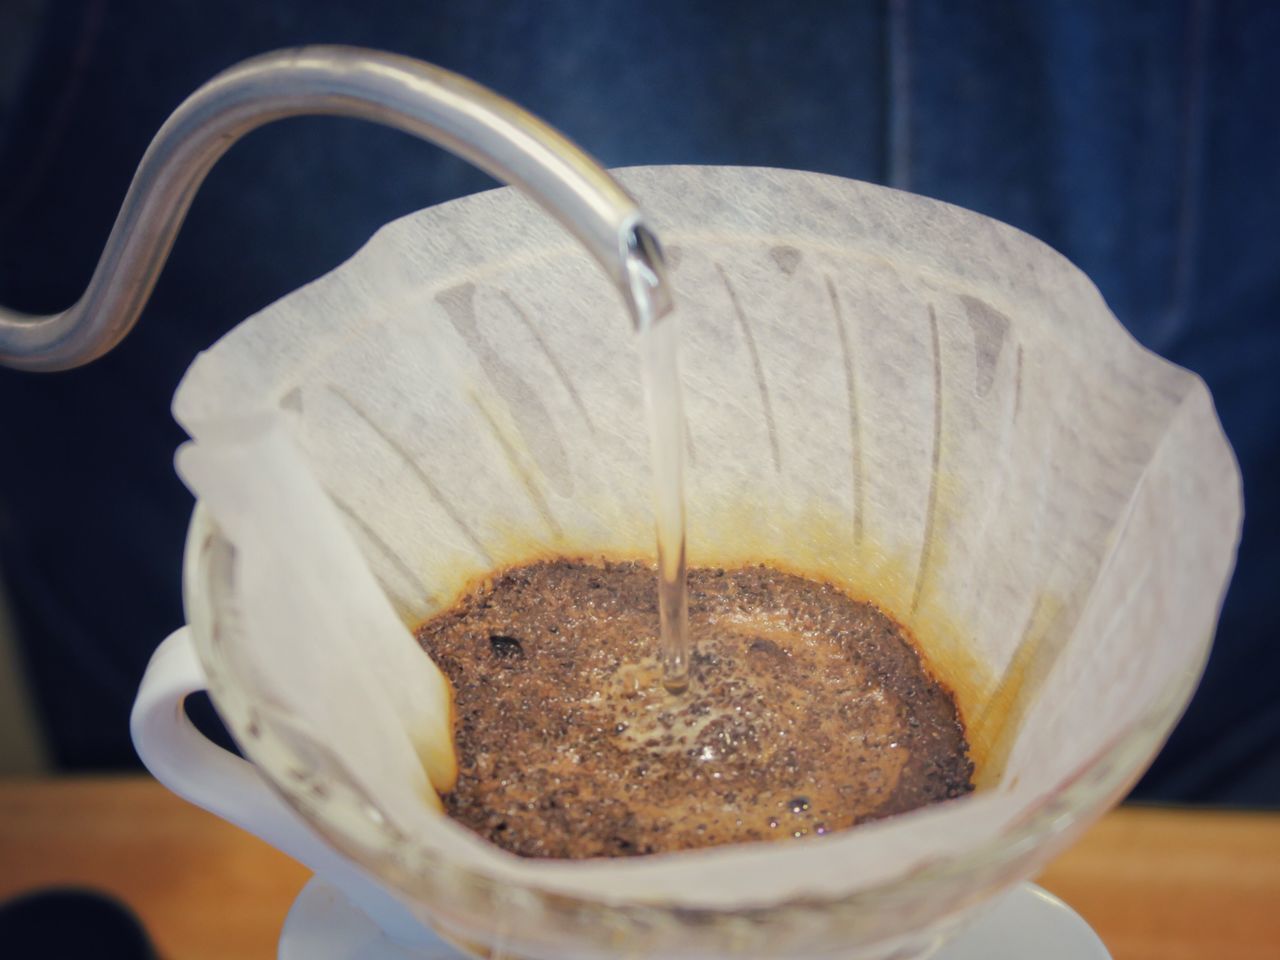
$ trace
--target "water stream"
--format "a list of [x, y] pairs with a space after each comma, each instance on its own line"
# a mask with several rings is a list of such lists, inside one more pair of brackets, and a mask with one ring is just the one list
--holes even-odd
[[653, 498], [657, 540], [660, 653], [664, 686], [674, 694], [688, 688], [690, 655], [686, 569], [686, 545], [684, 483], [685, 425], [677, 355], [679, 328], [661, 252], [655, 238], [641, 226], [633, 231], [628, 262], [630, 305], [638, 335], [646, 420], [650, 439]]
[[647, 423], [650, 439], [654, 505], [657, 540], [660, 649], [664, 685], [675, 694], [687, 689], [689, 678], [688, 602], [686, 580], [686, 546], [684, 484], [684, 419], [677, 358], [678, 330], [677, 316], [671, 314], [640, 330], [640, 351]]

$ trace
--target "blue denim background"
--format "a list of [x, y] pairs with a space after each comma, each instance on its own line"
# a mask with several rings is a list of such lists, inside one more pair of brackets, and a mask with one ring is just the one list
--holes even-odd
[[[1138, 339], [1207, 379], [1244, 471], [1247, 513], [1240, 559], [1206, 677], [1187, 716], [1136, 793], [1145, 798], [1280, 805], [1280, 659], [1275, 589], [1280, 577], [1276, 490], [1280, 485], [1280, 249], [1273, 220], [1280, 211], [1280, 5], [1267, 2], [1002, 2], [962, 4], [899, 0], [859, 3], [507, 2], [266, 2], [11, 0], [0, 14], [0, 302], [34, 312], [65, 308], [83, 289], [136, 163], [154, 131], [184, 96], [223, 67], [254, 53], [307, 42], [348, 42], [404, 52], [468, 74], [540, 113], [609, 165], [656, 163], [762, 164], [815, 170], [900, 186], [981, 211], [1039, 236], [1084, 268]], [[174, 385], [195, 353], [240, 319], [339, 263], [388, 219], [492, 184], [461, 161], [392, 131], [338, 119], [291, 120], [250, 135], [212, 171], [138, 328], [113, 354], [89, 368], [53, 377], [0, 373], [0, 558], [57, 758], [69, 768], [133, 764], [126, 710], [151, 649], [181, 618], [178, 576], [189, 497], [173, 474], [170, 454], [183, 437], [167, 411]]]

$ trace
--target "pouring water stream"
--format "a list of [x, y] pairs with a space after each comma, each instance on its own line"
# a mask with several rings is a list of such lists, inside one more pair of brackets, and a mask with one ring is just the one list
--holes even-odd
[[677, 317], [671, 314], [661, 322], [641, 329], [639, 336], [646, 414], [650, 440], [657, 547], [660, 650], [664, 686], [675, 695], [688, 688], [690, 652], [686, 571], [686, 545], [684, 485], [684, 419], [677, 358], [678, 328]]

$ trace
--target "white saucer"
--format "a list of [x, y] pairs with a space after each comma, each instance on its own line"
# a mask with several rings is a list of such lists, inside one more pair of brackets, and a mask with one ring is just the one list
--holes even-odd
[[[1025, 883], [1015, 888], [930, 959], [941, 960], [1111, 960], [1110, 954], [1090, 927], [1068, 905], [1032, 883]], [[389, 941], [368, 917], [327, 884], [314, 876], [297, 897], [285, 921], [277, 960], [467, 960], [466, 956], [440, 940], [409, 950]]]

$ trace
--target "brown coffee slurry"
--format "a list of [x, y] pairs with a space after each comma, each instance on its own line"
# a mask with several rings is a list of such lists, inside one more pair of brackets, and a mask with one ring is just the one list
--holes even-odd
[[737, 570], [695, 569], [690, 572], [691, 688], [677, 697], [663, 690], [656, 658], [657, 613], [653, 570], [641, 564], [555, 560], [506, 570], [419, 629], [417, 638], [454, 684], [459, 777], [455, 790], [443, 799], [450, 815], [494, 843], [521, 856], [571, 858], [648, 854], [730, 843], [816, 836], [970, 792], [973, 767], [954, 700], [925, 670], [901, 627], [871, 605], [857, 602], [833, 587], [758, 565]]

